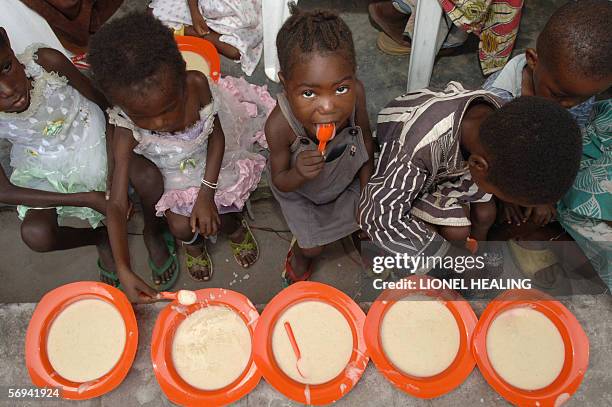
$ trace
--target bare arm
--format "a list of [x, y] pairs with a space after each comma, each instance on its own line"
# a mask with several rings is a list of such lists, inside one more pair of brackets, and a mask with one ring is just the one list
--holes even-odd
[[2, 169], [0, 167], [0, 202], [15, 205], [25, 205], [33, 207], [48, 207], [63, 206], [90, 207], [102, 213], [105, 213], [105, 204], [101, 198], [102, 193], [96, 192], [87, 192], [67, 194], [55, 192], [50, 192], [16, 186], [11, 183]]
[[118, 127], [115, 130], [116, 135], [113, 145], [116, 162], [113, 174], [113, 179], [110, 197], [107, 206], [107, 223], [111, 245], [118, 273], [131, 272], [131, 268], [128, 248], [127, 233], [128, 195], [129, 173], [129, 159], [136, 143], [130, 131], [124, 128]]
[[361, 168], [359, 172], [360, 188], [363, 192], [374, 170], [374, 142], [372, 137], [366, 105], [365, 91], [362, 83], [358, 80], [357, 94], [356, 119], [356, 124], [361, 127], [364, 142], [368, 155], [368, 160]]
[[134, 273], [131, 268], [127, 235], [127, 217], [129, 208], [128, 197], [129, 169], [129, 161], [136, 143], [130, 131], [124, 128], [116, 127], [113, 142], [113, 147], [115, 158], [115, 165], [110, 197], [107, 206], [107, 225], [110, 242], [118, 276], [124, 291], [131, 301], [144, 303], [156, 301], [156, 292]]
[[272, 181], [279, 190], [285, 192], [290, 192], [296, 190], [308, 180], [299, 173], [295, 167], [291, 167], [290, 136], [294, 134], [293, 131], [283, 116], [278, 106], [276, 106], [266, 122], [265, 129], [265, 135], [270, 151], [271, 175]]
[[48, 48], [41, 48], [37, 53], [38, 63], [48, 71], [57, 73], [66, 77], [70, 85], [76, 89], [84, 96], [95, 103], [104, 111], [109, 105], [106, 99], [99, 90], [94, 87], [89, 79], [84, 75], [60, 52], [54, 49]]

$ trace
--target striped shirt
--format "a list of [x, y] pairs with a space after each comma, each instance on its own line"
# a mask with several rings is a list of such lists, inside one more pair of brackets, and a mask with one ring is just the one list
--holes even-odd
[[[393, 100], [379, 113], [377, 123], [377, 135], [381, 145], [380, 157], [374, 174], [361, 194], [360, 205], [360, 226], [376, 244], [391, 253], [405, 253], [415, 256], [422, 254], [443, 256], [450, 245], [438, 234], [431, 230], [413, 210], [415, 204], [432, 195], [441, 184], [447, 185], [463, 177], [467, 185], [466, 192], [486, 201], [484, 192], [479, 191], [469, 176], [469, 170], [460, 150], [459, 132], [464, 113], [472, 101], [485, 101], [498, 108], [502, 103], [493, 95], [483, 90], [467, 91], [458, 83], [451, 81], [443, 92], [424, 89], [403, 95]], [[437, 208], [449, 207], [451, 216], [456, 212], [456, 197], [436, 197]]]

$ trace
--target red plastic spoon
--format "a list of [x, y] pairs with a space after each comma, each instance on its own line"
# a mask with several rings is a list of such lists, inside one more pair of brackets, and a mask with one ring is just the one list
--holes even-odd
[[298, 372], [301, 376], [305, 378], [305, 375], [300, 371], [300, 367], [301, 353], [298, 346], [293, 332], [290, 323], [287, 321], [285, 321], [284, 324], [285, 329], [296, 357], [297, 358], [296, 363], [296, 368]]
[[318, 150], [319, 152], [324, 153], [326, 148], [326, 144], [332, 139], [335, 133], [335, 123], [325, 123], [323, 124], [317, 124], [317, 131], [316, 136], [319, 141]]

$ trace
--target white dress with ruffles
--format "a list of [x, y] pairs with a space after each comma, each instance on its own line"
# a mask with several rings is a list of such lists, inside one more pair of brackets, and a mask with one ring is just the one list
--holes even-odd
[[[11, 183], [22, 187], [52, 192], [69, 193], [96, 191], [104, 191], [106, 187], [107, 161], [105, 136], [106, 124], [103, 112], [96, 104], [85, 97], [69, 84], [67, 79], [54, 72], [48, 72], [36, 62], [38, 49], [47, 46], [42, 44], [33, 44], [17, 57], [24, 67], [27, 77], [32, 79], [32, 88], [30, 92], [30, 105], [25, 111], [17, 113], [0, 112], [0, 137], [11, 141], [11, 166], [13, 170], [10, 179]], [[89, 207], [56, 207], [60, 220], [66, 217], [76, 217], [87, 221], [94, 227], [98, 226], [104, 216]], [[24, 217], [29, 207], [19, 205], [18, 212], [20, 219]]]
[[[134, 149], [135, 153], [140, 154], [152, 161], [160, 170], [164, 179], [164, 193], [156, 206], [157, 215], [162, 217], [166, 210], [185, 216], [190, 216], [198, 194], [206, 166], [208, 139], [213, 130], [215, 116], [218, 114], [225, 136], [225, 150], [218, 181], [218, 188], [215, 195], [215, 202], [220, 213], [235, 212], [242, 210], [250, 194], [257, 186], [266, 162], [262, 155], [249, 151], [251, 147], [261, 135], [266, 118], [273, 107], [273, 101], [267, 92], [261, 96], [250, 86], [243, 81], [230, 78], [231, 86], [222, 80], [220, 86], [210, 85], [213, 92], [213, 101], [200, 109], [198, 120], [183, 131], [171, 133], [167, 132], [155, 132], [137, 127], [127, 115], [117, 106], [109, 110], [109, 121], [113, 124], [131, 130], [134, 138], [138, 143]], [[248, 102], [239, 100], [234, 93], [238, 92], [238, 88], [249, 91], [253, 97]]]

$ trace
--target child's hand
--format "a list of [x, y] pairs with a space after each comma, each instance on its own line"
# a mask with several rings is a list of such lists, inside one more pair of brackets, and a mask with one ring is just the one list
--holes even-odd
[[122, 289], [130, 301], [134, 303], [152, 303], [157, 301], [157, 292], [148, 285], [136, 274], [130, 271], [117, 274], [121, 283]]
[[513, 224], [519, 226], [523, 221], [523, 216], [520, 205], [518, 205], [506, 202], [502, 202], [502, 207], [504, 219], [508, 224]]
[[214, 200], [214, 194], [201, 190], [196, 201], [190, 218], [190, 223], [193, 234], [199, 229], [199, 233], [203, 236], [211, 236], [216, 235], [220, 225], [220, 220]]
[[299, 153], [296, 160], [296, 170], [300, 176], [308, 180], [316, 178], [324, 167], [325, 161], [323, 155], [319, 151], [315, 150], [307, 150]]
[[556, 215], [556, 208], [552, 205], [541, 205], [539, 206], [524, 208], [524, 219], [529, 220], [533, 223], [540, 226], [544, 226], [552, 221], [552, 220]]
[[90, 204], [87, 206], [104, 215], [106, 215], [107, 204], [106, 193], [104, 192], [93, 191], [88, 193]]
[[207, 25], [205, 21], [206, 21], [202, 15], [198, 10], [197, 12], [193, 13], [192, 14], [192, 22], [194, 30], [196, 31], [198, 35], [203, 36], [210, 34], [210, 29]]

